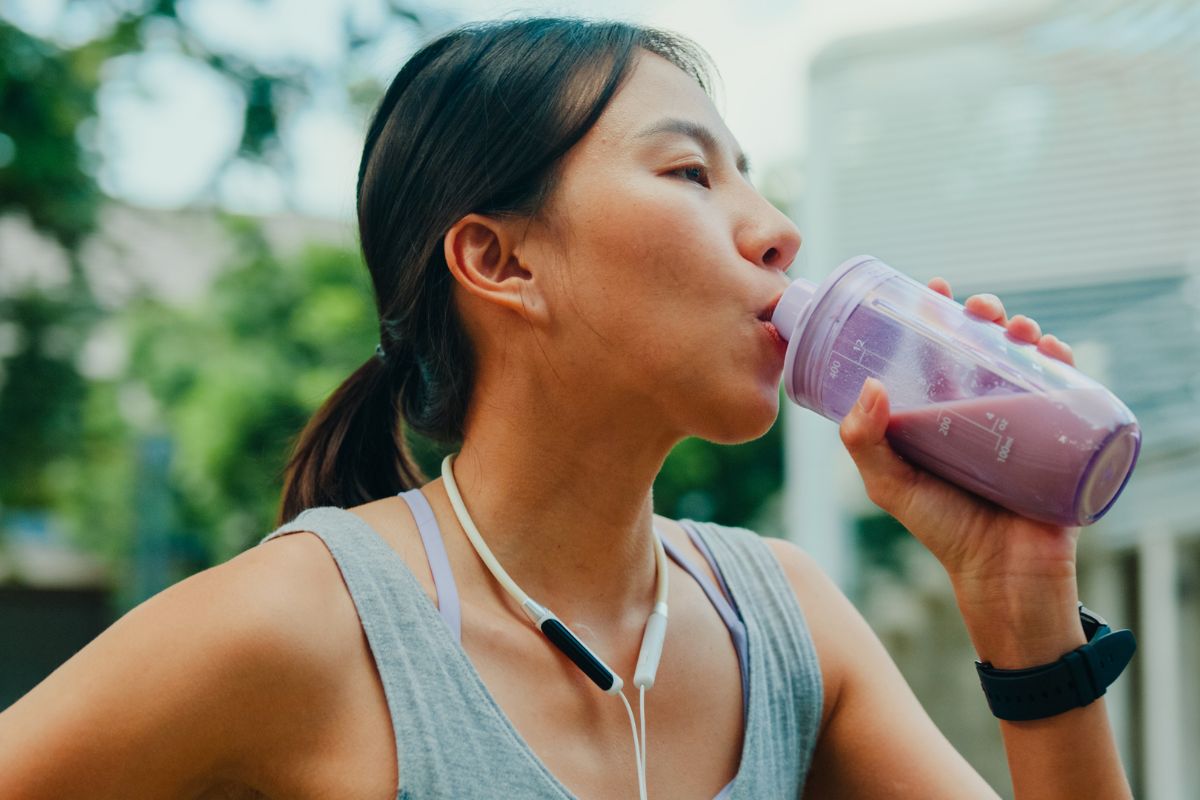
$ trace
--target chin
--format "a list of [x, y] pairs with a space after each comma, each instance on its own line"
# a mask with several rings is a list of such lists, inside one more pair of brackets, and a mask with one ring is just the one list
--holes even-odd
[[773, 386], [768, 392], [765, 387], [755, 387], [757, 391], [748, 392], [742, 391], [730, 398], [718, 409], [712, 409], [693, 435], [714, 443], [734, 445], [756, 440], [769, 431], [779, 415], [780, 405], [778, 386]]

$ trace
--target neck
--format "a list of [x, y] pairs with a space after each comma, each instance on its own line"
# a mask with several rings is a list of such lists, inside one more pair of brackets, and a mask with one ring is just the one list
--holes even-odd
[[[653, 603], [657, 577], [654, 551], [652, 483], [676, 438], [659, 434], [616, 413], [555, 415], [533, 403], [490, 402], [492, 409], [526, 409], [522, 412], [470, 418], [461, 448], [453, 463], [453, 475], [469, 515], [494, 557], [523, 591], [564, 619], [600, 631], [643, 626]], [[435, 490], [446, 495], [446, 488], [438, 477]], [[467, 536], [459, 524], [457, 535]]]

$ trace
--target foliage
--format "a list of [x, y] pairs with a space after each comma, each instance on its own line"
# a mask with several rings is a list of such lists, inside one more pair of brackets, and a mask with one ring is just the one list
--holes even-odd
[[87, 389], [75, 366], [73, 343], [80, 341], [98, 316], [74, 251], [94, 227], [99, 197], [91, 178], [83, 171], [87, 155], [76, 143], [76, 128], [94, 112], [95, 67], [84, 50], [69, 54], [0, 20], [0, 214], [18, 212], [35, 227], [67, 248], [70, 279], [56, 290], [29, 289], [0, 299], [0, 320], [14, 343], [0, 364], [0, 506], [39, 508], [47, 506], [57, 494], [49, 474], [50, 467], [70, 455], [81, 432], [81, 408]]
[[56, 494], [47, 466], [72, 455], [81, 430], [80, 406], [86, 393], [86, 387], [67, 348], [77, 326], [73, 326], [69, 306], [59, 299], [36, 291], [14, 298], [5, 298], [0, 304], [2, 318], [19, 333], [16, 350], [1, 362], [5, 378], [0, 390], [0, 492], [0, 504], [23, 508], [38, 508], [47, 506]]
[[906, 572], [905, 551], [913, 542], [913, 538], [903, 526], [892, 516], [880, 513], [862, 516], [855, 521], [855, 540], [857, 557], [861, 560], [862, 568], [875, 568], [902, 577]]
[[[347, 57], [335, 68], [293, 60], [268, 62], [217, 47], [203, 39], [188, 23], [189, 3], [172, 0], [65, 0], [59, 22], [82, 8], [88, 18], [108, 21], [86, 42], [70, 44], [34, 35], [0, 13], [0, 214], [22, 219], [60, 248], [70, 273], [65, 285], [48, 290], [6, 281], [0, 297], [0, 509], [59, 509], [75, 520], [78, 535], [99, 552], [118, 558], [135, 528], [128, 500], [139, 457], [131, 441], [137, 433], [123, 417], [132, 389], [110, 381], [87, 381], [77, 367], [86, 341], [107, 312], [97, 305], [80, 258], [106, 200], [95, 179], [104, 156], [97, 138], [97, 94], [105, 80], [118, 80], [108, 67], [118, 59], [138, 59], [145, 50], [165, 48], [201, 63], [241, 94], [244, 113], [238, 143], [216, 173], [243, 159], [288, 168], [279, 130], [319, 90], [342, 86], [352, 107], [374, 103], [382, 89], [361, 71], [370, 49], [398, 28], [420, 27], [419, 17], [400, 0], [388, 0], [388, 24], [361, 20], [347, 9], [343, 27]], [[244, 414], [263, 413], [261, 399], [238, 410]]]
[[775, 425], [759, 439], [736, 446], [717, 445], [697, 438], [689, 438], [679, 443], [672, 451], [654, 483], [655, 512], [671, 517], [714, 521], [729, 525], [748, 525], [767, 500], [781, 489], [783, 476], [782, 412]]
[[218, 277], [207, 296], [186, 310], [146, 300], [129, 310], [126, 320], [132, 345], [130, 378], [146, 388], [159, 410], [159, 422], [175, 441], [170, 474], [181, 528], [198, 532], [212, 560], [228, 558], [274, 527], [284, 464], [293, 440], [320, 403], [372, 350], [377, 337], [376, 313], [365, 267], [356, 253], [323, 245], [310, 245], [293, 260], [276, 256], [252, 220], [226, 217], [227, 225], [236, 242], [237, 260]]
[[67, 52], [0, 20], [0, 160], [0, 214], [15, 210], [25, 214], [33, 225], [73, 251], [93, 229], [100, 198], [88, 169], [91, 155], [78, 144], [77, 132], [81, 124], [95, 114], [94, 96], [98, 86], [95, 49], [90, 46]]

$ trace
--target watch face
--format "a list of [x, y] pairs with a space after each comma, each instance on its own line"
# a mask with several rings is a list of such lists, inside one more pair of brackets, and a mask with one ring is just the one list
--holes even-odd
[[1079, 603], [1079, 610], [1082, 625], [1086, 640], [1090, 642], [1102, 627], [1108, 627], [1108, 623], [1099, 615]]

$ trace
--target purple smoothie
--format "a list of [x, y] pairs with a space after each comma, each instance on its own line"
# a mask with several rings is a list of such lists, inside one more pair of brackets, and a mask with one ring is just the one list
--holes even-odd
[[893, 409], [887, 436], [899, 455], [973, 493], [1029, 518], [1062, 525], [1090, 525], [1110, 508], [1131, 473], [1140, 447], [1140, 430], [1132, 412], [1101, 384], [1068, 365], [1008, 336], [1004, 327], [968, 313], [962, 305], [927, 288], [869, 255], [846, 260], [819, 285], [799, 278], [783, 293], [772, 314], [772, 321], [788, 344], [783, 375], [789, 399], [834, 421], [841, 421], [854, 405], [866, 378], [875, 376], [886, 388]]
[[1111, 402], [1106, 390], [1083, 388], [1044, 393], [1027, 392], [971, 398], [893, 411], [886, 434], [893, 449], [906, 459], [923, 466], [935, 466], [941, 477], [1030, 518], [1063, 525], [1084, 525], [1103, 515], [1124, 488], [1141, 442], [1136, 424], [1112, 423]]

